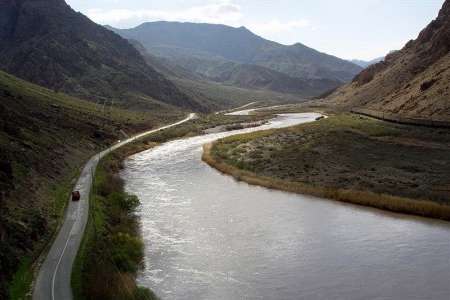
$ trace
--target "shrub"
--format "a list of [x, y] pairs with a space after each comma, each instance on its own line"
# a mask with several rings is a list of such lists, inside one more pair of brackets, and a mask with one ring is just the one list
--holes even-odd
[[142, 287], [137, 287], [135, 291], [134, 298], [134, 299], [139, 300], [156, 300], [158, 299], [156, 295], [150, 290], [146, 288]]
[[104, 197], [106, 197], [111, 194], [115, 192], [121, 192], [121, 191], [123, 187], [123, 180], [118, 176], [110, 175], [106, 175], [105, 178], [100, 179], [100, 182], [97, 184], [98, 194]]
[[139, 204], [140, 203], [138, 197], [134, 195], [130, 195], [126, 193], [122, 192], [114, 192], [110, 194], [109, 193], [108, 200], [110, 205], [115, 206], [129, 213], [133, 211]]
[[143, 248], [144, 247], [142, 242], [139, 238], [131, 236], [125, 233], [117, 233], [111, 239], [112, 246], [111, 257], [114, 263], [120, 271], [133, 273], [137, 271], [139, 267], [140, 262], [142, 258]]

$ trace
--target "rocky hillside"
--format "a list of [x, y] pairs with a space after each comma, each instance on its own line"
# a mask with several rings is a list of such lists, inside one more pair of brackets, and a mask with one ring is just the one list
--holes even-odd
[[74, 11], [62, 0], [5, 0], [0, 2], [0, 68], [21, 78], [49, 88], [96, 101], [108, 99], [127, 107], [146, 108], [155, 109], [154, 105], [159, 101], [173, 105], [193, 109], [202, 109], [201, 105], [182, 93], [167, 79], [146, 64], [140, 54], [126, 40], [91, 21], [83, 15]]
[[430, 118], [450, 120], [450, 0], [446, 0], [437, 18], [433, 21], [421, 32], [416, 40], [409, 41], [400, 51], [391, 53], [381, 62], [367, 68], [354, 78], [353, 82], [339, 89], [327, 98], [326, 101], [348, 108], [360, 107], [397, 114], [403, 116], [419, 118]]
[[[248, 73], [256, 68], [248, 68], [249, 65], [264, 67], [266, 76], [271, 71], [275, 71], [270, 77], [278, 76], [281, 72], [285, 77], [315, 81], [309, 85], [317, 89], [318, 86], [325, 87], [319, 91], [315, 90], [315, 94], [319, 94], [338, 85], [351, 80], [362, 68], [350, 62], [317, 51], [301, 44], [286, 46], [261, 38], [244, 27], [236, 28], [222, 25], [166, 22], [153, 22], [143, 24], [135, 28], [123, 30], [107, 27], [126, 38], [139, 41], [151, 54], [169, 59], [178, 65], [192, 72], [216, 81], [220, 79], [214, 75], [223, 72], [229, 72], [229, 66], [233, 63], [235, 69], [241, 73], [232, 76], [240, 76], [243, 69]], [[276, 81], [284, 81], [285, 78], [278, 77], [265, 85], [269, 88], [277, 85]], [[293, 89], [288, 86], [282, 90], [289, 92]], [[302, 82], [301, 87], [309, 83]], [[238, 70], [235, 65], [241, 65]], [[261, 87], [259, 83], [256, 87]], [[291, 78], [288, 82], [292, 82]]]

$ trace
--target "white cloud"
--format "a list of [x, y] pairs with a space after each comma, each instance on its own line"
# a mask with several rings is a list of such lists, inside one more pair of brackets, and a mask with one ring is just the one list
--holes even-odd
[[89, 9], [87, 12], [87, 16], [99, 24], [108, 24], [116, 26], [134, 26], [146, 21], [157, 21], [161, 20], [172, 21], [184, 21], [195, 22], [216, 23], [232, 25], [237, 25], [243, 16], [241, 11], [241, 7], [229, 1], [222, 1], [201, 6], [195, 6], [181, 11], [161, 10], [141, 10], [119, 9]]
[[263, 36], [271, 36], [287, 32], [292, 32], [304, 28], [311, 28], [309, 21], [304, 19], [289, 21], [281, 21], [277, 19], [262, 23], [248, 22], [246, 21], [242, 12], [241, 6], [229, 0], [221, 0], [200, 6], [195, 6], [182, 10], [155, 10], [149, 9], [145, 10], [121, 9], [88, 9], [86, 13], [89, 18], [100, 24], [106, 24], [121, 28], [126, 28], [138, 25], [144, 22], [153, 21], [169, 21], [192, 22], [223, 24], [236, 27], [241, 26], [245, 26], [256, 33]]
[[252, 30], [259, 34], [274, 34], [279, 33], [296, 30], [304, 28], [310, 27], [310, 24], [308, 20], [298, 20], [294, 21], [282, 22], [278, 20], [273, 20], [263, 23], [254, 23], [246, 25]]
[[274, 37], [284, 33], [294, 33], [301, 29], [308, 28], [313, 30], [313, 27], [311, 26], [309, 21], [304, 19], [300, 20], [284, 22], [275, 19], [268, 22], [262, 23], [253, 23], [245, 25], [251, 30], [257, 34], [262, 36], [269, 37]]

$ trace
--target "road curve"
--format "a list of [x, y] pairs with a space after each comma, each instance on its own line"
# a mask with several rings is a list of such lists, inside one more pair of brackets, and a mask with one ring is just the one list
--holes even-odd
[[112, 146], [94, 156], [86, 163], [74, 189], [80, 191], [81, 195], [80, 201], [76, 202], [69, 201], [63, 224], [46, 257], [40, 268], [33, 290], [33, 300], [69, 300], [73, 299], [71, 287], [71, 279], [72, 267], [78, 251], [88, 219], [89, 209], [89, 196], [95, 171], [98, 164], [99, 160], [109, 153], [125, 145], [138, 139], [161, 130], [176, 126], [195, 118], [195, 114], [191, 113], [188, 117], [178, 122], [139, 134]]

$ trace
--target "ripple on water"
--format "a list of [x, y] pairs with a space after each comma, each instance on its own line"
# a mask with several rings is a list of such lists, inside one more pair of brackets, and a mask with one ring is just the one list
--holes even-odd
[[[323, 200], [312, 197], [273, 191], [239, 182], [223, 175], [200, 161], [202, 145], [233, 133], [220, 133], [169, 142], [153, 149], [133, 156], [126, 160], [122, 175], [126, 183], [126, 190], [138, 196], [142, 203], [138, 211], [142, 224], [142, 232], [145, 245], [145, 267], [138, 279], [139, 283], [152, 289], [163, 299], [449, 299], [450, 291], [450, 228], [447, 223], [386, 213], [376, 210]], [[281, 127], [314, 120], [317, 114], [291, 114], [282, 116], [262, 128]], [[259, 130], [253, 128], [234, 132], [245, 132]]]

